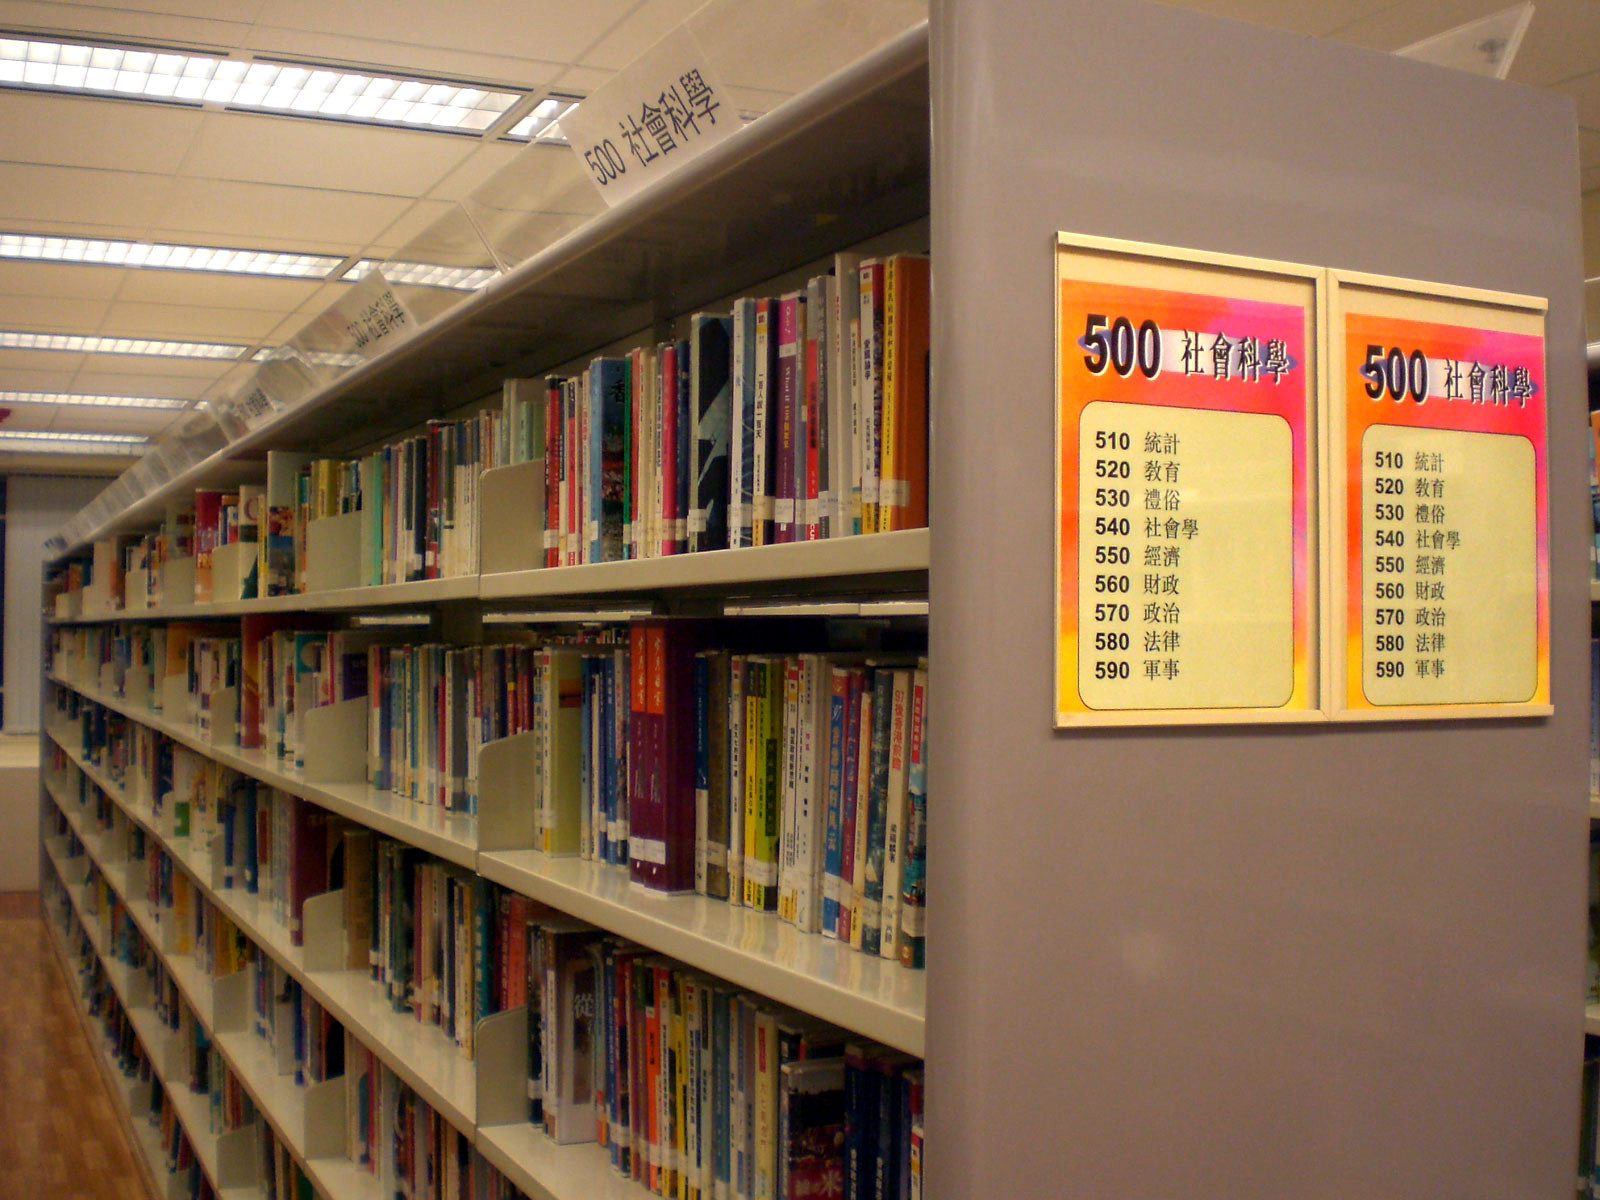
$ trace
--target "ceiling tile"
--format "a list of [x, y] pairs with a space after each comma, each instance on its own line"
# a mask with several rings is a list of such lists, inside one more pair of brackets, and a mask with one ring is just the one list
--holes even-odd
[[[181, 5], [167, 0], [151, 12], [131, 5], [113, 6], [53, 3], [34, 0], [5, 0], [0, 5], [0, 26], [16, 31], [73, 34], [105, 40], [124, 38], [142, 43], [184, 47], [225, 49], [239, 45], [249, 32], [249, 16], [235, 10], [251, 7], [236, 0], [218, 6], [203, 0]], [[186, 6], [191, 12], [171, 11]]]
[[268, 333], [279, 319], [277, 314], [259, 310], [237, 309], [195, 305], [185, 306], [118, 302], [110, 305], [104, 326], [130, 336], [140, 335], [179, 340], [228, 341], [253, 344]]
[[456, 204], [424, 199], [415, 203], [398, 218], [371, 238], [369, 248], [377, 257], [392, 253], [422, 237], [436, 223], [459, 212]]
[[[689, 23], [713, 71], [727, 87], [796, 92], [812, 86], [925, 19], [925, 0], [876, 0], [871, 5], [847, 6], [786, 5], [773, 3], [720, 5], [711, 16], [700, 16]], [[661, 29], [637, 47], [635, 55], [646, 49], [667, 30]], [[608, 65], [586, 55], [585, 65]]]
[[[586, 0], [582, 5], [530, 5], [524, 0], [477, 0], [466, 20], [459, 9], [430, 0], [396, 0], [383, 6], [381, 21], [375, 21], [372, 9], [362, 5], [329, 3], [324, 0], [266, 0], [256, 21], [259, 29], [279, 28], [365, 40], [378, 40], [418, 47], [448, 48], [456, 53], [499, 58], [528, 58], [551, 62], [572, 62], [595, 40], [637, 4], [639, 0]], [[643, 7], [695, 5], [703, 0], [652, 0]], [[374, 57], [368, 61], [388, 64], [392, 57]]]
[[[103, 369], [103, 364], [85, 363], [72, 378], [71, 386], [51, 389], [98, 395], [130, 394], [190, 399], [200, 396], [209, 384], [211, 376], [164, 374], [154, 372], [133, 374], [109, 372]], [[0, 379], [9, 378], [11, 373], [0, 371]], [[172, 360], [151, 360], [156, 363]]]
[[0, 188], [0, 217], [10, 225], [15, 217], [36, 220], [47, 213], [50, 220], [91, 224], [114, 216], [120, 224], [141, 228], [155, 222], [169, 185], [165, 176], [116, 170], [97, 170], [27, 164], [7, 164], [4, 168], [5, 187]]
[[[75, 369], [71, 367], [20, 368], [0, 363], [0, 389], [19, 391], [52, 392], [70, 392], [74, 390]], [[115, 394], [110, 391], [103, 391], [98, 394]], [[134, 394], [152, 394], [142, 392]]]
[[[1402, 0], [1358, 17], [1330, 31], [1329, 36], [1339, 40], [1380, 50], [1392, 51], [1509, 7], [1506, 0]], [[1531, 28], [1521, 47], [1525, 54], [1532, 32]]]
[[130, 161], [130, 148], [136, 147], [138, 168], [151, 173], [171, 173], [180, 166], [190, 142], [204, 118], [198, 109], [135, 101], [6, 90], [0, 93], [0, 160], [114, 169]]
[[[59, 406], [52, 411], [53, 419], [48, 428], [61, 431], [119, 433], [134, 433], [153, 437], [170, 423], [172, 413], [158, 410], [120, 409], [102, 409], [74, 406]], [[13, 409], [14, 416], [21, 415], [22, 405]], [[0, 430], [11, 427], [9, 420], [0, 426]]]
[[463, 51], [449, 44], [433, 45], [305, 31], [264, 24], [258, 26], [247, 36], [247, 48], [254, 56], [328, 63], [366, 69], [384, 69], [400, 74], [492, 83], [511, 91], [542, 86], [564, 67], [562, 63], [531, 52], [527, 57], [496, 52]]
[[[1511, 79], [1545, 86], [1600, 69], [1600, 5], [1590, 0], [1546, 0], [1538, 4], [1511, 71]], [[1492, 5], [1491, 12], [1500, 6]]]
[[443, 177], [427, 194], [430, 199], [455, 201], [470, 193], [512, 161], [528, 145], [520, 142], [491, 141], [482, 144], [467, 158], [452, 171]]
[[240, 180], [411, 197], [423, 194], [464, 161], [479, 144], [477, 139], [332, 121], [298, 119], [253, 113], [217, 113], [208, 115], [181, 173], [186, 177]]
[[[587, 66], [615, 71], [629, 64], [651, 48], [701, 6], [704, 0], [650, 0], [635, 9], [609, 29], [603, 26], [597, 30], [598, 39], [567, 57], [571, 61]], [[769, 6], [759, 5], [764, 13]]]
[[[9, 378], [14, 373], [46, 373], [57, 377], [65, 373], [69, 379], [89, 355], [79, 353], [0, 348], [0, 379]], [[60, 390], [74, 390], [70, 386]]]
[[0, 261], [0, 295], [60, 298], [108, 299], [115, 294], [124, 277], [133, 273], [121, 268], [68, 264]]
[[1593, 129], [1600, 129], [1600, 70], [1596, 70], [1553, 84], [1553, 89], [1573, 97], [1577, 105], [1578, 124]]
[[584, 95], [590, 94], [615, 75], [615, 69], [578, 65], [573, 65], [560, 72], [551, 82], [551, 89], [560, 90], [566, 89]]
[[[214, 360], [180, 358], [150, 355], [126, 355], [97, 353], [81, 357], [94, 359], [92, 363], [83, 364], [72, 390], [87, 393], [113, 393], [124, 390], [134, 390], [135, 385], [119, 381], [125, 378], [144, 377], [147, 381], [141, 391], [149, 392], [151, 378], [168, 379], [189, 378], [203, 380], [215, 379], [228, 365]], [[88, 386], [84, 380], [86, 371], [100, 382], [95, 386]], [[166, 391], [163, 383], [161, 394], [180, 394]]]
[[259, 244], [261, 236], [294, 240], [303, 250], [342, 253], [347, 246], [367, 244], [376, 233], [398, 218], [411, 203], [403, 199], [324, 190], [216, 180], [178, 179], [173, 184], [154, 235], [173, 240], [222, 239], [218, 244]]
[[51, 429], [57, 415], [61, 410], [60, 406], [41, 404], [20, 404], [8, 405], [0, 400], [0, 409], [9, 409], [7, 415], [0, 419], [0, 432], [41, 431]]
[[[116, 294], [117, 299], [136, 303], [186, 305], [204, 304], [236, 309], [251, 309], [274, 313], [291, 311], [306, 300], [319, 287], [319, 281], [161, 270], [126, 270], [122, 287]], [[6, 277], [0, 273], [0, 291]]]
[[98, 331], [107, 309], [107, 303], [101, 300], [73, 299], [6, 294], [0, 294], [0, 328], [70, 333], [93, 333]]

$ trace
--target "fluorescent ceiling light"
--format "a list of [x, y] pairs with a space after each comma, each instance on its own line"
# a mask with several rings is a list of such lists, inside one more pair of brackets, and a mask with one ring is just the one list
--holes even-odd
[[488, 90], [440, 80], [381, 75], [299, 65], [112, 46], [12, 38], [0, 39], [0, 86], [131, 97], [174, 103], [219, 105], [235, 108], [418, 128], [480, 132], [487, 129], [521, 98], [521, 93]]
[[494, 278], [498, 272], [491, 268], [460, 267], [414, 262], [361, 259], [340, 277], [342, 281], [357, 282], [366, 277], [375, 266], [389, 284], [396, 284], [438, 287], [462, 290], [476, 290]]
[[247, 346], [212, 343], [169, 341], [139, 338], [88, 336], [0, 330], [0, 348], [177, 357], [205, 359], [237, 359], [245, 352]]
[[540, 101], [534, 108], [511, 128], [504, 136], [511, 139], [566, 143], [566, 138], [559, 128], [559, 121], [576, 108], [580, 98], [568, 96], [548, 96]]
[[89, 433], [75, 433], [40, 431], [0, 432], [0, 450], [29, 453], [61, 453], [129, 456], [140, 453], [149, 440], [143, 436]]
[[100, 407], [142, 408], [149, 409], [181, 409], [189, 407], [189, 401], [177, 398], [76, 394], [0, 390], [0, 405], [21, 404], [43, 404]]
[[11, 233], [0, 233], [0, 258], [31, 261], [66, 262], [123, 267], [136, 267], [316, 279], [324, 279], [342, 262], [344, 257], [241, 249]]

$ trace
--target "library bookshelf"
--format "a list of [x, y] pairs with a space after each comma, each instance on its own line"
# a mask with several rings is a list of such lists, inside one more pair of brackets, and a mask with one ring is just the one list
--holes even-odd
[[[1272, 728], [1053, 729], [1054, 246], [1063, 231], [1547, 297], [1551, 429], [1568, 428], [1580, 357], [1572, 114], [1548, 96], [1363, 51], [1143, 4], [935, 2], [931, 19], [518, 266], [400, 343], [76, 532], [66, 551], [158, 521], [170, 499], [237, 476], [240, 462], [270, 449], [348, 451], [487, 397], [506, 376], [536, 376], [754, 289], [793, 287], [835, 251], [930, 248], [933, 262], [929, 529], [658, 560], [537, 569], [486, 533], [483, 572], [462, 579], [113, 615], [66, 597], [52, 632], [163, 619], [229, 619], [283, 608], [344, 614], [422, 612], [465, 639], [495, 622], [619, 612], [705, 617], [883, 621], [926, 641], [931, 769], [929, 968], [923, 975], [842, 953], [775, 920], [690, 897], [644, 897], [586, 862], [553, 859], [501, 837], [492, 800], [473, 827], [386, 802], [330, 764], [292, 771], [210, 740], [59, 660], [50, 684], [248, 775], [706, 973], [927, 1061], [928, 1196], [1035, 1195], [1043, 1178], [1063, 1194], [1122, 1197], [1175, 1177], [1203, 1200], [1297, 1192], [1310, 1177], [1331, 1194], [1468, 1194], [1494, 1178], [1508, 1195], [1558, 1195], [1570, 1186], [1583, 1019], [1579, 1009], [1584, 662], [1589, 600], [1582, 577], [1553, 566], [1583, 559], [1581, 445], [1550, 442], [1552, 718]], [[527, 1030], [515, 1013], [483, 1023], [475, 1069], [435, 1030], [401, 1030], [359, 997], [360, 974], [321, 968], [335, 905], [309, 906], [305, 947], [226, 888], [104, 767], [73, 743], [45, 801], [91, 850], [68, 859], [46, 838], [61, 903], [83, 888], [84, 857], [115, 887], [120, 831], [138, 825], [250, 939], [522, 1189], [535, 1197], [639, 1196], [593, 1147], [556, 1146], [518, 1115], [517, 1082], [490, 1068]], [[366, 1194], [239, 1041], [231, 1002], [173, 965], [277, 1135], [331, 1200]], [[110, 828], [99, 835], [71, 795], [78, 776]]]
[[[193, 949], [179, 950], [173, 909], [151, 905], [150, 861], [169, 864], [208, 912], [231, 923], [261, 962], [293, 983], [518, 1190], [545, 1200], [645, 1195], [594, 1144], [558, 1145], [526, 1118], [527, 1017], [518, 1011], [483, 1020], [471, 1059], [440, 1029], [399, 1011], [365, 969], [349, 969], [342, 954], [345, 915], [339, 891], [306, 900], [303, 944], [296, 944], [275, 906], [222, 881], [219, 844], [203, 845], [63, 713], [93, 710], [334, 815], [733, 987], [789, 1006], [898, 1053], [923, 1055], [926, 974], [797, 929], [772, 914], [693, 894], [658, 894], [629, 884], [627, 870], [536, 851], [521, 830], [526, 780], [486, 765], [475, 816], [398, 798], [366, 783], [364, 731], [322, 709], [308, 714], [304, 766], [236, 744], [231, 727], [202, 731], [173, 691], [168, 702], [73, 654], [72, 634], [181, 622], [236, 637], [244, 617], [312, 612], [337, 625], [404, 614], [459, 645], [493, 637], [498, 626], [604, 619], [609, 611], [738, 621], [746, 612], [821, 629], [824, 622], [892, 629], [924, 646], [929, 548], [927, 529], [591, 565], [537, 568], [513, 543], [527, 522], [527, 494], [505, 486], [483, 497], [483, 572], [383, 586], [323, 586], [288, 596], [189, 602], [193, 563], [167, 563], [161, 603], [149, 604], [141, 586], [116, 605], [92, 586], [55, 598], [49, 620], [60, 646], [47, 675], [44, 863], [58, 943], [98, 958], [169, 1093], [210, 1187], [229, 1198], [260, 1194], [262, 1174], [234, 1147], [221, 1154], [213, 1120], [176, 1069], [175, 1034], [152, 1015], [149, 983], [112, 948], [116, 908], [181, 994], [183, 1009], [318, 1195], [333, 1200], [380, 1195], [380, 1181], [351, 1161], [343, 1080], [296, 1086], [255, 1031], [243, 972], [215, 977]], [[916, 28], [535, 257], [308, 399], [193, 463], [84, 532], [85, 545], [157, 523], [169, 503], [202, 488], [246, 481], [263, 451], [313, 446], [360, 452], [376, 438], [485, 401], [506, 376], [541, 373], [625, 338], [639, 341], [729, 294], [784, 287], [840, 248], [925, 249], [928, 185], [927, 30]], [[146, 1156], [164, 1191], [183, 1192], [155, 1148]], [[730, 254], [724, 230], [740, 230]]]

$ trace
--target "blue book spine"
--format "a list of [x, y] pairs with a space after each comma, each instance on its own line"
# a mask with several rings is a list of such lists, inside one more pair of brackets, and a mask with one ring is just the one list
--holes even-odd
[[824, 884], [821, 925], [824, 935], [837, 936], [840, 881], [842, 877], [842, 787], [844, 763], [845, 721], [847, 697], [847, 675], [834, 668], [830, 673], [829, 732], [825, 803]]
[[720, 1191], [731, 1187], [730, 1124], [730, 1095], [729, 1078], [730, 1056], [730, 1015], [733, 997], [726, 989], [714, 988], [712, 995], [712, 1051], [713, 1091], [712, 1095], [713, 1131], [713, 1161], [714, 1187]]
[[624, 456], [627, 433], [627, 411], [628, 363], [626, 359], [601, 357], [593, 360], [588, 373], [589, 389], [589, 477], [587, 483], [591, 500], [591, 526], [585, 535], [589, 540], [591, 562], [618, 561], [623, 557], [623, 522]]

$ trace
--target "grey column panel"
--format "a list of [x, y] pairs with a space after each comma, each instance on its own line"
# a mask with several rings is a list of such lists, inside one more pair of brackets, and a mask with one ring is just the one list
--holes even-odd
[[[1585, 912], [1589, 606], [1577, 160], [1573, 111], [1564, 98], [1359, 50], [1142, 3], [933, 0], [934, 359], [931, 772], [936, 784], [929, 850], [928, 1193], [935, 1200], [1022, 1197], [1564, 1197], [1572, 1193], [1580, 1057]], [[1053, 234], [1066, 230], [1548, 296], [1553, 719], [1357, 726], [1052, 732]]]

